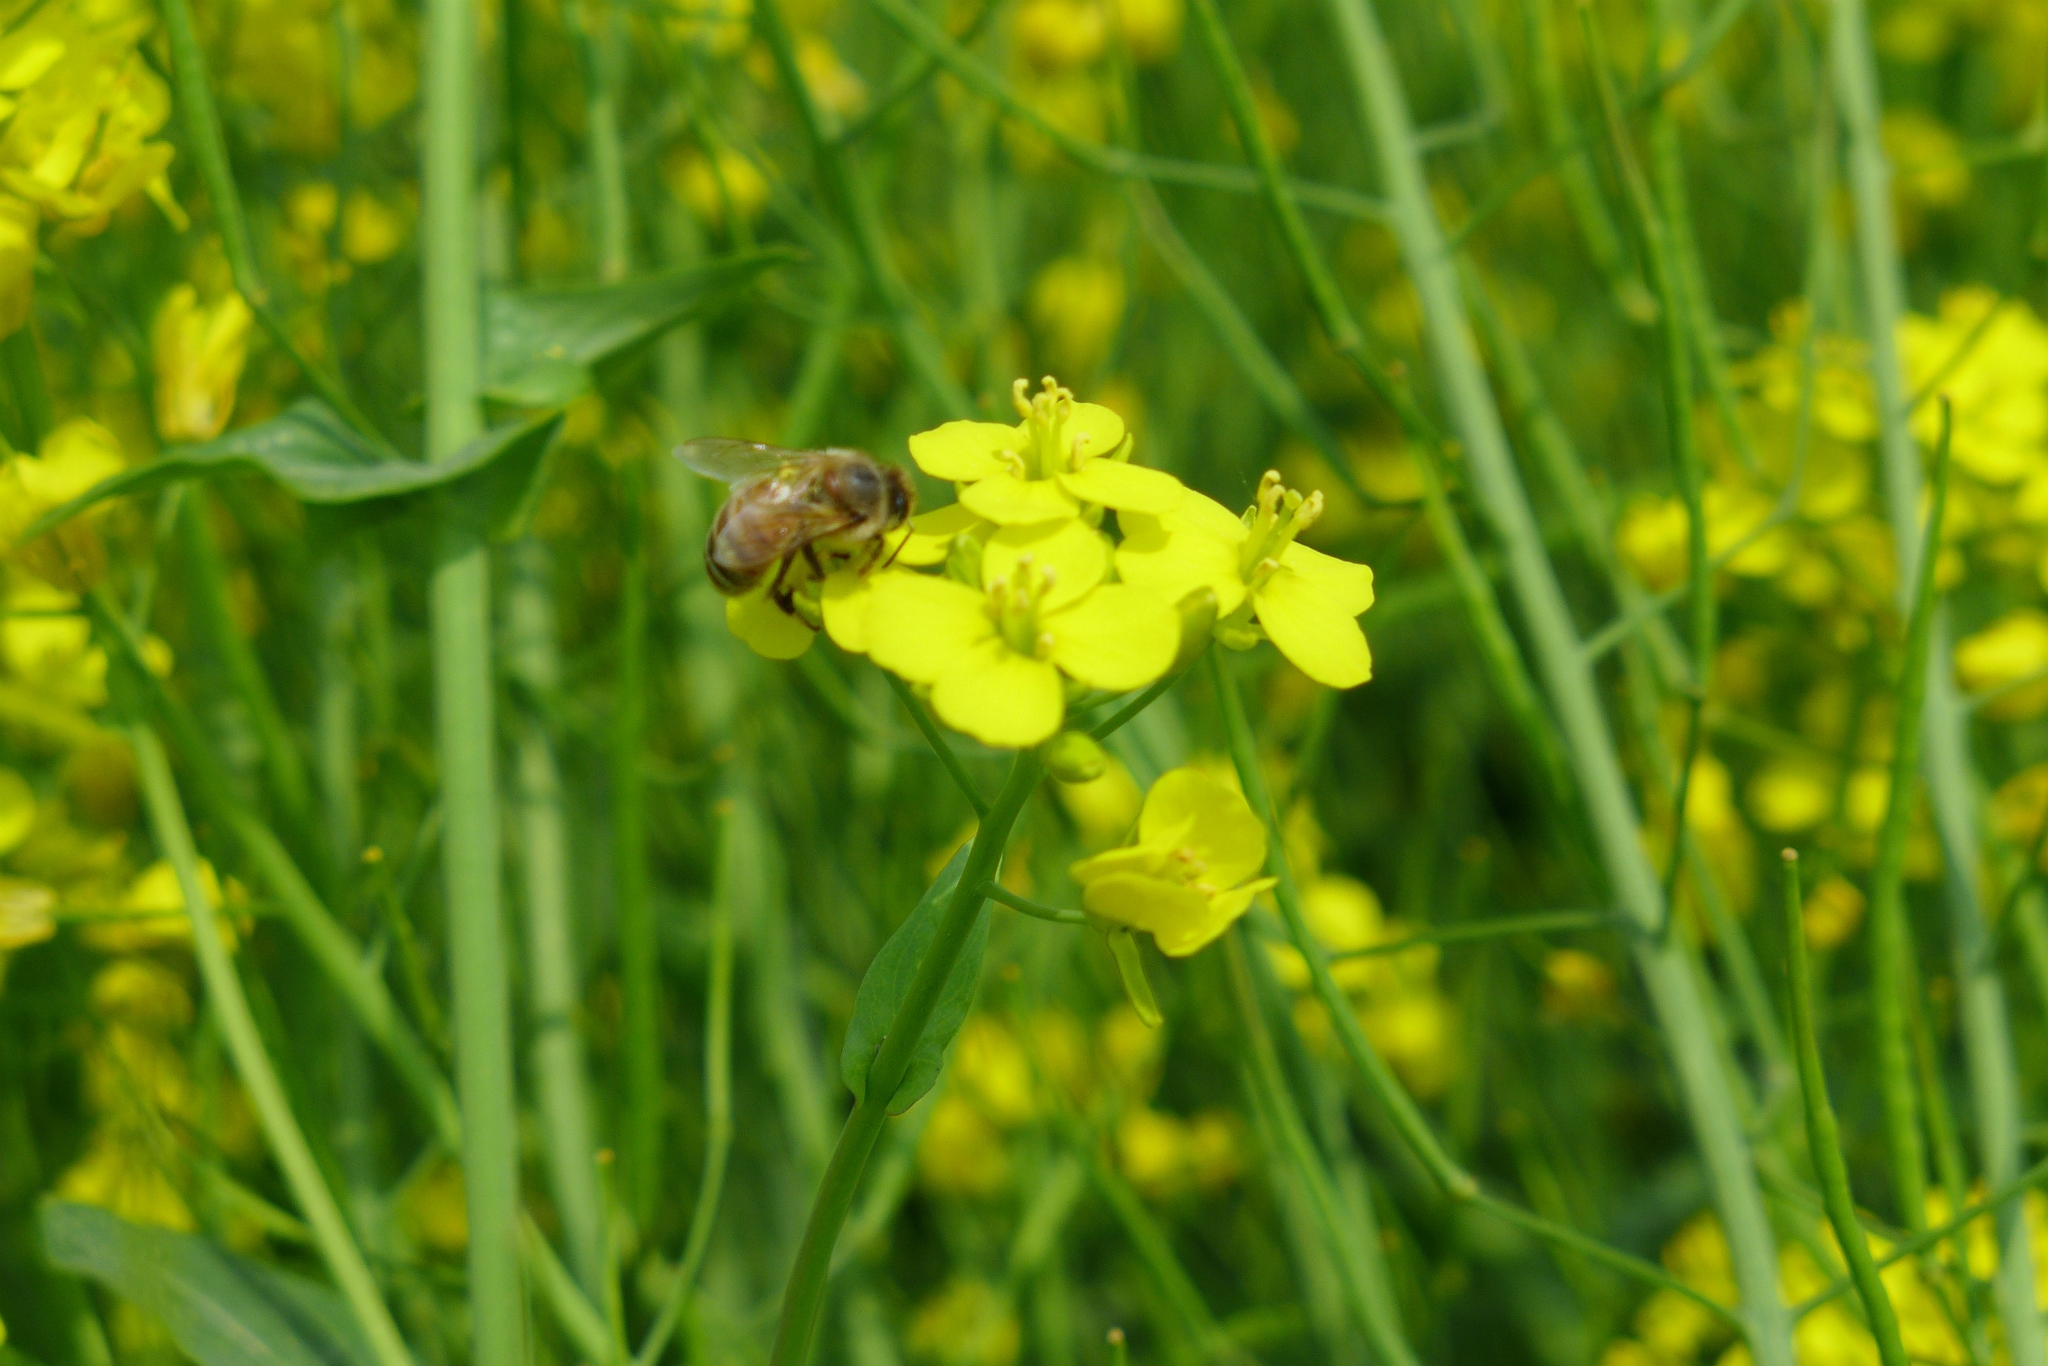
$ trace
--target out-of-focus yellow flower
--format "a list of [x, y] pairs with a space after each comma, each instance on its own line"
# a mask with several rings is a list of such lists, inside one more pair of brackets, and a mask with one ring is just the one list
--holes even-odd
[[[1812, 410], [1814, 421], [1821, 433], [1845, 444], [1873, 441], [1878, 431], [1876, 402], [1865, 343], [1833, 333], [1813, 337]], [[1807, 385], [1806, 342], [1811, 323], [1811, 307], [1797, 299], [1774, 310], [1769, 322], [1774, 342], [1735, 370], [1736, 377], [1753, 389], [1765, 408], [1782, 416], [1795, 417], [1800, 412]]]
[[1116, 0], [1115, 9], [1118, 26], [1125, 49], [1134, 63], [1141, 66], [1160, 63], [1173, 56], [1179, 48], [1185, 16], [1184, 0]]
[[359, 187], [352, 192], [342, 209], [340, 245], [342, 253], [349, 261], [359, 264], [375, 264], [395, 256], [404, 243], [410, 229], [407, 215], [398, 207]]
[[1154, 1199], [1168, 1199], [1192, 1188], [1212, 1193], [1233, 1181], [1242, 1170], [1242, 1141], [1235, 1117], [1220, 1111], [1204, 1111], [1188, 1119], [1140, 1105], [1127, 1108], [1119, 1118], [1113, 1137], [1119, 1168], [1135, 1188]]
[[26, 779], [12, 769], [0, 767], [0, 856], [17, 847], [26, 838], [36, 819], [37, 805], [33, 789]]
[[[1100, 534], [1082, 521], [1061, 521], [1003, 528], [983, 549], [979, 587], [897, 568], [865, 580], [867, 598], [861, 634], [874, 661], [911, 682], [930, 686], [933, 710], [950, 726], [995, 747], [1036, 745], [1057, 733], [1065, 713], [1065, 679], [1115, 692], [1144, 687], [1171, 667], [1180, 638], [1179, 621], [1170, 606], [1139, 586], [1105, 582], [1109, 556]], [[845, 646], [849, 639], [835, 628], [833, 637]]]
[[1143, 794], [1124, 765], [1112, 755], [1102, 776], [1083, 783], [1055, 783], [1054, 790], [1057, 798], [1075, 824], [1082, 846], [1092, 851], [1106, 848], [1122, 842], [1132, 829], [1142, 804]]
[[1027, 315], [1042, 341], [1046, 357], [1055, 369], [1091, 374], [1104, 362], [1125, 314], [1126, 292], [1123, 270], [1116, 262], [1087, 255], [1061, 257], [1045, 265], [1033, 279], [1028, 293]]
[[[2003, 487], [2030, 478], [2048, 478], [2048, 329], [2023, 300], [2004, 300], [1987, 287], [1973, 286], [1947, 291], [1935, 316], [1909, 315], [1899, 324], [1899, 342], [1910, 382], [1917, 390], [1938, 382], [1952, 409], [1951, 454], [1957, 466], [1983, 482]], [[1940, 438], [1940, 405], [1924, 403], [1914, 415], [1915, 434], [1930, 447]], [[1951, 498], [1952, 518], [1971, 513], [1970, 502]]]
[[829, 115], [842, 120], [857, 114], [867, 103], [866, 84], [839, 56], [829, 40], [817, 33], [798, 34], [796, 52], [797, 64], [818, 106]]
[[2032, 849], [2038, 841], [2044, 845], [2041, 868], [2048, 872], [2048, 841], [2043, 838], [2044, 822], [2048, 822], [2048, 763], [2039, 763], [2026, 768], [2003, 783], [1992, 796], [1990, 803], [1991, 827], [2000, 838], [2020, 848]]
[[[1312, 935], [1331, 954], [1349, 954], [1395, 937], [1387, 933], [1382, 905], [1373, 888], [1355, 879], [1339, 875], [1315, 877], [1304, 885], [1301, 897], [1303, 914]], [[1335, 980], [1348, 991], [1364, 990], [1378, 982], [1391, 959], [1383, 957], [1344, 957], [1330, 966]], [[1280, 980], [1295, 991], [1307, 990], [1311, 981], [1307, 962], [1291, 944], [1269, 943], [1268, 951]], [[1305, 870], [1296, 866], [1297, 877], [1305, 875]], [[1290, 867], [1295, 865], [1290, 846]]]
[[1158, 1084], [1165, 1039], [1164, 1031], [1147, 1025], [1127, 1002], [1120, 1002], [1105, 1013], [1095, 1028], [1098, 1062], [1106, 1080], [1121, 1091], [1129, 1099], [1142, 1100], [1149, 1098]]
[[1023, 378], [1013, 383], [1013, 400], [1024, 421], [1015, 425], [957, 420], [909, 438], [909, 452], [926, 475], [965, 484], [959, 503], [981, 518], [1001, 526], [1023, 526], [1078, 517], [1086, 504], [1157, 516], [1178, 507], [1188, 492], [1173, 475], [1129, 463], [1130, 445], [1122, 418], [1108, 407], [1076, 402], [1072, 393], [1047, 376], [1041, 392], [1032, 396]]
[[921, 1183], [936, 1194], [972, 1197], [990, 1196], [1008, 1187], [1011, 1170], [1007, 1144], [1000, 1129], [970, 1100], [948, 1087], [933, 1103], [934, 1108], [918, 1140], [917, 1159]]
[[1866, 910], [1866, 900], [1862, 892], [1845, 878], [1835, 875], [1818, 882], [1808, 895], [1802, 910], [1802, 922], [1805, 939], [1809, 946], [1818, 950], [1834, 949], [1847, 941], [1861, 924]]
[[70, 520], [55, 531], [24, 544], [19, 538], [36, 519], [125, 468], [118, 443], [102, 425], [80, 417], [61, 424], [45, 437], [36, 456], [19, 455], [0, 467], [0, 551], [36, 577], [66, 591], [79, 592], [95, 584], [105, 571], [105, 552], [91, 514]]
[[196, 1220], [178, 1187], [169, 1177], [146, 1137], [125, 1126], [101, 1126], [95, 1129], [85, 1152], [58, 1180], [55, 1193], [62, 1199], [106, 1208], [129, 1222], [187, 1232], [196, 1228]]
[[13, 580], [4, 598], [9, 614], [0, 620], [0, 659], [9, 673], [53, 702], [87, 711], [105, 705], [107, 660], [103, 650], [91, 643], [91, 625], [77, 609], [77, 596], [24, 576]]
[[0, 337], [10, 335], [29, 322], [33, 300], [33, 272], [38, 249], [38, 227], [40, 215], [35, 206], [15, 196], [0, 195]]
[[[121, 916], [84, 925], [80, 936], [89, 946], [106, 953], [134, 953], [168, 945], [190, 944], [191, 922], [176, 871], [167, 860], [158, 860], [135, 877], [120, 900]], [[202, 858], [197, 871], [207, 904], [215, 910], [244, 900], [242, 888], [230, 879], [225, 888], [210, 862]], [[224, 916], [217, 923], [222, 945], [233, 950], [238, 940], [231, 921]]]
[[[330, 155], [338, 146], [341, 111], [333, 93], [339, 85], [341, 56], [336, 21], [328, 4], [318, 0], [256, 0], [235, 16], [228, 80], [231, 91], [261, 106], [268, 116], [267, 138], [283, 150], [318, 157]], [[413, 103], [418, 88], [413, 19], [390, 0], [355, 0], [349, 14], [353, 45], [348, 95], [350, 121], [358, 131], [376, 127]]]
[[1092, 0], [1027, 0], [1015, 11], [1014, 30], [1018, 53], [1041, 72], [1058, 72], [1095, 63], [1105, 51], [1110, 19], [1102, 5]]
[[1083, 888], [1083, 904], [1091, 914], [1130, 928], [1151, 933], [1162, 953], [1177, 957], [1193, 954], [1220, 936], [1275, 879], [1257, 876], [1266, 865], [1267, 832], [1240, 794], [1198, 770], [1184, 767], [1161, 776], [1144, 799], [1135, 842], [1075, 862], [1069, 872]]
[[1977, 695], [2009, 688], [2002, 696], [1983, 705], [1982, 713], [1991, 719], [2010, 720], [2033, 718], [2048, 710], [2048, 679], [2030, 683], [2021, 682], [2048, 670], [2048, 615], [2034, 608], [2018, 608], [1957, 643], [1953, 654], [1958, 680], [1966, 691]]
[[210, 305], [201, 305], [196, 288], [182, 283], [171, 290], [160, 306], [151, 331], [151, 353], [155, 376], [154, 397], [159, 433], [168, 441], [204, 442], [222, 432], [233, 410], [237, 388], [247, 356], [247, 343], [254, 316], [239, 294], [229, 293]]
[[695, 146], [682, 146], [663, 160], [663, 174], [669, 189], [702, 222], [717, 229], [727, 225], [729, 206], [733, 220], [750, 224], [757, 219], [769, 196], [769, 185], [753, 161], [732, 148], [720, 147], [714, 159]]
[[1617, 1015], [1616, 977], [1612, 968], [1603, 960], [1582, 950], [1565, 948], [1549, 951], [1543, 962], [1543, 1009], [1546, 1016], [1559, 1022], [1579, 1023], [1611, 1020]]
[[1126, 537], [1116, 554], [1117, 569], [1126, 581], [1147, 586], [1174, 603], [1205, 587], [1216, 595], [1216, 639], [1235, 648], [1249, 648], [1263, 634], [1298, 669], [1321, 684], [1337, 688], [1356, 687], [1371, 679], [1371, 651], [1357, 619], [1374, 601], [1372, 569], [1311, 550], [1295, 538], [1321, 514], [1322, 496], [1286, 490], [1278, 471], [1265, 473], [1255, 503], [1240, 520], [1205, 495], [1189, 491], [1179, 505], [1163, 514], [1130, 513], [1120, 518]]
[[415, 1241], [436, 1254], [447, 1257], [459, 1256], [468, 1248], [469, 1228], [463, 1175], [459, 1165], [451, 1161], [442, 1161], [408, 1186], [400, 1200], [399, 1213], [406, 1230]]
[[682, 43], [702, 47], [713, 56], [730, 56], [745, 47], [751, 30], [752, 0], [670, 0], [665, 13], [665, 25], [674, 38]]
[[1923, 108], [1905, 107], [1887, 110], [1882, 117], [1881, 138], [1892, 167], [1894, 195], [1904, 210], [1954, 208], [1968, 198], [1971, 182], [1970, 164], [1963, 158], [1961, 143], [1953, 132]]
[[1020, 1354], [1022, 1338], [1021, 1328], [1007, 1297], [994, 1287], [979, 1279], [957, 1278], [914, 1310], [903, 1338], [905, 1349], [915, 1358], [938, 1361], [950, 1366], [1012, 1366]]
[[[1750, 488], [1717, 482], [1707, 485], [1702, 501], [1707, 523], [1707, 552], [1711, 561], [1735, 551], [1722, 568], [1743, 577], [1772, 577], [1784, 568], [1793, 548], [1792, 536], [1784, 526], [1765, 529], [1773, 512], [1773, 500]], [[1682, 499], [1648, 497], [1635, 500], [1624, 514], [1616, 532], [1616, 548], [1624, 562], [1645, 586], [1661, 592], [1686, 582], [1690, 571], [1690, 518]]]
[[127, 958], [110, 963], [95, 975], [90, 990], [91, 1007], [97, 1016], [153, 1035], [168, 1036], [190, 1027], [194, 1017], [194, 1004], [183, 978], [164, 965], [144, 958]]
[[992, 1120], [1008, 1128], [1026, 1122], [1038, 1112], [1031, 1062], [1014, 1035], [999, 1020], [978, 1013], [965, 1023], [953, 1046], [950, 1064], [951, 1081], [963, 1089]]
[[56, 928], [52, 913], [56, 903], [55, 893], [43, 884], [19, 878], [0, 877], [0, 965], [4, 965], [6, 953], [52, 939]]
[[1747, 796], [1749, 811], [1759, 827], [1775, 833], [1790, 834], [1813, 828], [1833, 812], [1837, 778], [1831, 769], [1818, 761], [1796, 758], [1775, 758], [1763, 765], [1748, 783]]

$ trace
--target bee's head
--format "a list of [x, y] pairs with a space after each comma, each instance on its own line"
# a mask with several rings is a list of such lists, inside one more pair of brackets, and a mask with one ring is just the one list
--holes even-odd
[[915, 489], [907, 473], [897, 466], [890, 465], [881, 467], [887, 486], [887, 525], [892, 528], [899, 526], [909, 519], [915, 505]]

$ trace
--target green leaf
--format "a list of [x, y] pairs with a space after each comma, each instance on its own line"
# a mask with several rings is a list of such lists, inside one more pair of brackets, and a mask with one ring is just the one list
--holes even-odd
[[204, 444], [171, 448], [154, 460], [117, 474], [37, 519], [21, 535], [22, 542], [35, 539], [108, 498], [149, 492], [179, 481], [223, 475], [259, 474], [274, 480], [299, 501], [316, 506], [386, 505], [373, 510], [393, 514], [411, 509], [427, 497], [444, 492], [501, 531], [521, 518], [530, 500], [544, 454], [561, 420], [558, 412], [496, 427], [474, 440], [449, 459], [432, 465], [392, 458], [349, 428], [322, 401], [306, 398], [275, 417]]
[[[879, 951], [860, 984], [841, 1057], [842, 1079], [856, 1097], [864, 1097], [869, 1069], [932, 942], [945, 906], [958, 883], [971, 846], [963, 846], [951, 859], [908, 916]], [[982, 901], [965, 947], [949, 975], [904, 1076], [888, 1105], [889, 1114], [902, 1114], [934, 1085], [943, 1067], [945, 1052], [966, 1018], [977, 988], [991, 922], [989, 903]]]
[[233, 1254], [204, 1239], [131, 1223], [98, 1207], [59, 1202], [43, 1206], [41, 1221], [47, 1256], [57, 1268], [92, 1278], [160, 1322], [181, 1350], [202, 1366], [372, 1366], [375, 1360], [338, 1295], [318, 1284]]
[[495, 292], [487, 297], [485, 317], [486, 396], [501, 403], [528, 407], [564, 404], [591, 386], [590, 368], [707, 309], [749, 284], [766, 269], [797, 259], [795, 252], [777, 248], [732, 255], [700, 267], [652, 275], [608, 285], [539, 291]]

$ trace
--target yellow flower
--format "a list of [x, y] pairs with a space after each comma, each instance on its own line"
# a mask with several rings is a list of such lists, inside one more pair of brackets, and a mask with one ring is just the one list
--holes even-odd
[[1316, 682], [1335, 688], [1355, 687], [1371, 679], [1371, 650], [1356, 619], [1374, 601], [1372, 569], [1314, 551], [1294, 539], [1321, 514], [1322, 496], [1286, 490], [1277, 471], [1263, 477], [1256, 504], [1240, 520], [1209, 498], [1190, 491], [1179, 505], [1163, 515], [1134, 512], [1119, 517], [1126, 536], [1115, 557], [1123, 580], [1150, 588], [1174, 603], [1196, 589], [1209, 588], [1217, 595], [1217, 639], [1243, 649], [1259, 638], [1250, 628], [1252, 618], [1289, 661]]
[[1155, 64], [1170, 58], [1179, 48], [1184, 20], [1184, 0], [1116, 0], [1115, 9], [1125, 48], [1132, 61], [1139, 65]]
[[1802, 911], [1803, 934], [1808, 945], [1816, 949], [1832, 949], [1838, 947], [1852, 936], [1863, 919], [1866, 903], [1863, 893], [1847, 880], [1837, 875], [1826, 878], [1815, 886], [1807, 898]]
[[742, 223], [753, 223], [768, 199], [769, 185], [752, 160], [730, 148], [719, 148], [714, 159], [695, 147], [685, 147], [663, 160], [664, 177], [671, 192], [677, 196], [701, 222], [713, 227], [726, 226], [728, 205], [733, 218]]
[[1784, 834], [1796, 833], [1821, 823], [1833, 810], [1836, 778], [1832, 770], [1818, 761], [1795, 758], [1781, 758], [1770, 761], [1751, 779], [1747, 791], [1749, 809], [1757, 824], [1767, 830]]
[[1124, 274], [1116, 262], [1083, 255], [1058, 258], [1043, 267], [1033, 279], [1028, 296], [1028, 317], [1043, 343], [1046, 354], [1059, 368], [1089, 373], [1103, 362], [1124, 316], [1126, 296]]
[[201, 306], [194, 286], [182, 283], [171, 290], [158, 310], [151, 332], [151, 355], [156, 378], [154, 396], [158, 428], [165, 441], [209, 441], [223, 430], [233, 410], [237, 388], [246, 359], [253, 314], [238, 293], [229, 293], [212, 305]]
[[362, 189], [357, 189], [351, 193], [341, 212], [341, 251], [348, 260], [360, 264], [371, 264], [391, 259], [403, 244], [409, 229], [406, 217], [398, 208]]
[[1032, 66], [1043, 72], [1055, 72], [1088, 65], [1099, 59], [1105, 48], [1108, 30], [1107, 17], [1103, 8], [1090, 0], [1026, 0], [1017, 10], [1014, 25], [1018, 51]]
[[[2048, 476], [2048, 329], [2023, 300], [2004, 300], [1986, 287], [1965, 287], [1944, 294], [1935, 318], [1914, 314], [1901, 320], [1897, 335], [1915, 389], [1938, 381], [1953, 410], [1951, 450], [1956, 465], [1985, 483], [2003, 486]], [[1915, 434], [1930, 447], [1940, 437], [1940, 405], [1924, 404], [1914, 415]], [[2033, 513], [2039, 494], [2031, 501], [2022, 496], [2022, 513]]]
[[1008, 1294], [978, 1279], [958, 1278], [916, 1308], [904, 1333], [903, 1346], [913, 1358], [943, 1362], [951, 1366], [1013, 1366], [1021, 1350], [1021, 1326], [1012, 1311]]
[[2048, 670], [2048, 615], [2034, 608], [2019, 608], [2003, 616], [1984, 629], [1959, 641], [1953, 650], [1957, 677], [1965, 691], [1982, 694], [2009, 687], [2013, 690], [1983, 707], [1984, 716], [2000, 720], [2028, 719], [2048, 710], [2048, 681], [2022, 684], [2024, 680]]
[[1142, 803], [1142, 794], [1127, 768], [1112, 756], [1103, 775], [1084, 783], [1056, 783], [1053, 791], [1076, 827], [1084, 848], [1097, 850], [1117, 844], [1127, 835], [1136, 819]]
[[1265, 867], [1268, 843], [1264, 826], [1237, 792], [1199, 770], [1181, 767], [1161, 776], [1146, 796], [1134, 844], [1085, 858], [1073, 864], [1069, 872], [1083, 888], [1083, 905], [1094, 915], [1132, 929], [1151, 932], [1162, 953], [1177, 957], [1191, 955], [1221, 935], [1275, 879], [1255, 876]]
[[1616, 1012], [1616, 979], [1614, 971], [1604, 960], [1581, 950], [1565, 948], [1550, 951], [1543, 960], [1543, 1007], [1545, 1016], [1559, 1021], [1576, 1022], [1611, 1020]]
[[997, 1194], [1009, 1184], [1011, 1172], [1008, 1148], [1001, 1130], [970, 1100], [950, 1088], [933, 1103], [933, 1109], [918, 1140], [917, 1159], [921, 1183], [935, 1194], [973, 1197]]
[[458, 1164], [444, 1160], [406, 1188], [400, 1202], [400, 1216], [412, 1239], [441, 1256], [455, 1257], [465, 1251], [469, 1242], [469, 1226], [463, 1176]]
[[35, 206], [17, 197], [0, 195], [0, 337], [11, 335], [29, 321], [33, 296], [33, 270], [38, 248], [38, 226], [40, 216]]
[[[979, 589], [955, 580], [895, 569], [847, 587], [845, 598], [864, 598], [863, 608], [844, 625], [830, 625], [835, 641], [864, 645], [876, 663], [915, 683], [930, 685], [933, 708], [945, 723], [994, 747], [1035, 746], [1058, 732], [1066, 708], [1063, 678], [1116, 693], [1144, 686], [1160, 677], [1172, 663], [1179, 640], [1179, 621], [1170, 607], [1139, 587], [1104, 581], [1110, 556], [1100, 534], [1079, 520], [1000, 529], [982, 551]], [[827, 597], [828, 624], [833, 620], [833, 598]]]
[[8, 555], [37, 578], [66, 591], [82, 591], [96, 582], [105, 570], [105, 552], [91, 519], [77, 517], [49, 534], [21, 544], [20, 535], [42, 514], [74, 498], [125, 468], [118, 442], [103, 426], [83, 418], [66, 421], [45, 437], [37, 456], [18, 456], [0, 468], [0, 554]]
[[15, 878], [0, 877], [0, 963], [4, 963], [7, 952], [45, 941], [54, 936], [56, 927], [52, 913], [56, 899], [50, 888], [39, 883]]
[[1085, 505], [1097, 505], [1125, 512], [1158, 515], [1177, 507], [1187, 492], [1173, 475], [1129, 463], [1130, 445], [1124, 421], [1109, 407], [1075, 402], [1072, 394], [1047, 376], [1040, 394], [1027, 397], [1028, 383], [1020, 378], [1013, 384], [1013, 399], [1024, 420], [1016, 425], [957, 420], [909, 438], [909, 452], [926, 475], [967, 484], [959, 502], [981, 518], [1003, 526], [1022, 526], [1077, 517]]

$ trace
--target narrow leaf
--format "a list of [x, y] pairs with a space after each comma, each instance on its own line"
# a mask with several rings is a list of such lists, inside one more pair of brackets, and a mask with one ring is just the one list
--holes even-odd
[[108, 498], [146, 493], [186, 479], [255, 474], [271, 478], [301, 502], [318, 506], [343, 506], [400, 500], [388, 512], [404, 511], [414, 499], [442, 490], [491, 519], [494, 528], [516, 518], [526, 502], [543, 455], [561, 420], [557, 413], [494, 428], [462, 448], [450, 460], [429, 464], [393, 459], [346, 426], [323, 402], [306, 398], [275, 417], [204, 444], [169, 449], [157, 459], [117, 474], [38, 518], [20, 536], [22, 542], [32, 541]]
[[[842, 1079], [856, 1097], [865, 1097], [868, 1071], [933, 939], [945, 907], [958, 884], [971, 847], [965, 845], [951, 859], [909, 915], [877, 954], [859, 987], [841, 1058]], [[965, 1020], [977, 988], [991, 921], [989, 905], [982, 901], [966, 945], [948, 977], [937, 1004], [912, 1055], [908, 1069], [887, 1106], [890, 1114], [903, 1114], [934, 1085], [942, 1069], [947, 1048]]]
[[160, 1322], [181, 1350], [202, 1366], [370, 1366], [374, 1359], [339, 1296], [321, 1285], [232, 1254], [205, 1239], [130, 1223], [98, 1207], [59, 1202], [44, 1206], [41, 1221], [48, 1259], [55, 1267], [94, 1279]]

